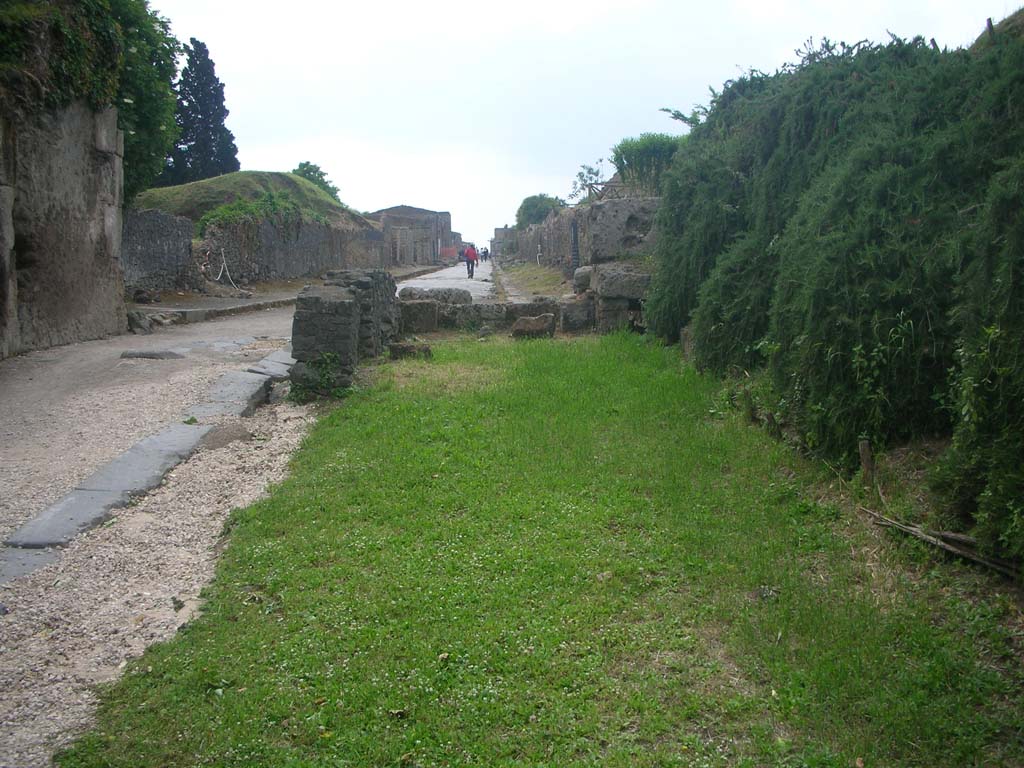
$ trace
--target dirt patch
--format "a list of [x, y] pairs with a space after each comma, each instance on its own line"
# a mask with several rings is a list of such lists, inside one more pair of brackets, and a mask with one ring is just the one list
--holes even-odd
[[0, 646], [3, 650], [4, 694], [0, 703], [0, 740], [3, 765], [48, 766], [52, 752], [66, 745], [90, 725], [96, 703], [94, 685], [117, 678], [129, 659], [140, 655], [149, 644], [168, 639], [200, 609], [199, 590], [211, 579], [224, 522], [232, 509], [250, 504], [263, 495], [269, 484], [285, 478], [289, 457], [302, 440], [312, 420], [310, 409], [283, 402], [266, 407], [242, 422], [235, 432], [252, 434], [252, 441], [233, 440], [217, 448], [206, 447], [167, 476], [165, 484], [134, 506], [120, 509], [109, 523], [75, 539], [56, 563], [0, 587], [0, 600], [10, 612], [0, 618]]

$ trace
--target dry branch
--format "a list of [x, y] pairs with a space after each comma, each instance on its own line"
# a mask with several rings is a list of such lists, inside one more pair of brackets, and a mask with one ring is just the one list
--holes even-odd
[[985, 566], [1015, 580], [1019, 580], [1021, 576], [1020, 568], [1015, 564], [1002, 559], [985, 557], [975, 551], [976, 541], [971, 537], [951, 532], [929, 532], [917, 526], [894, 520], [860, 505], [859, 509], [871, 516], [878, 525], [895, 528], [941, 549]]

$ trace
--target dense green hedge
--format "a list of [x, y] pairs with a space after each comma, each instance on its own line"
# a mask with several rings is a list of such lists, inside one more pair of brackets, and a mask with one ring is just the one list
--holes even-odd
[[972, 515], [993, 550], [1024, 556], [1024, 435], [1020, 402], [1024, 394], [1021, 149], [1024, 145], [1024, 43], [1009, 34], [973, 51], [939, 51], [919, 40], [849, 47], [826, 45], [806, 53], [800, 63], [772, 75], [753, 73], [727, 85], [706, 110], [688, 119], [694, 128], [665, 175], [660, 223], [663, 234], [648, 317], [657, 331], [670, 338], [690, 323], [699, 364], [716, 372], [768, 366], [782, 410], [811, 448], [851, 462], [861, 436], [879, 445], [922, 435], [956, 432], [943, 481], [959, 508]]

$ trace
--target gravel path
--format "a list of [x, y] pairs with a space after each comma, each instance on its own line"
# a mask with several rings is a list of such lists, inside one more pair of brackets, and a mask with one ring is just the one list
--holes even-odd
[[[289, 307], [188, 325], [167, 327], [149, 336], [123, 336], [54, 348], [0, 361], [0, 540], [70, 491], [78, 483], [139, 440], [180, 419], [187, 408], [205, 399], [211, 384], [225, 371], [242, 369], [284, 344], [290, 336], [293, 309]], [[184, 356], [179, 360], [121, 359], [125, 350], [173, 350]]]
[[[198, 610], [200, 589], [212, 576], [223, 523], [231, 509], [251, 503], [286, 474], [287, 462], [312, 420], [307, 409], [279, 401], [246, 419], [231, 419], [217, 428], [194, 456], [171, 472], [162, 486], [132, 506], [119, 510], [110, 522], [75, 539], [54, 563], [0, 587], [0, 767], [49, 766], [51, 754], [89, 726], [95, 708], [94, 685], [117, 678], [127, 659], [140, 655], [149, 644], [168, 638]], [[92, 472], [140, 440], [181, 419], [188, 408], [207, 399], [209, 388], [225, 371], [245, 369], [290, 338], [292, 307], [161, 329], [151, 336], [122, 336], [31, 353], [0, 362], [0, 536], [5, 536], [67, 493]], [[120, 358], [124, 350], [175, 351], [181, 358], [161, 360]]]
[[238, 420], [230, 432], [242, 438], [217, 448], [203, 448], [167, 476], [164, 485], [133, 506], [120, 510], [112, 521], [75, 539], [56, 563], [0, 587], [0, 601], [9, 612], [0, 618], [0, 767], [49, 766], [51, 753], [67, 744], [91, 724], [95, 703], [94, 684], [115, 679], [128, 659], [140, 655], [147, 645], [170, 638], [199, 608], [199, 591], [212, 577], [224, 522], [232, 509], [248, 505], [263, 495], [270, 483], [284, 479], [289, 458], [313, 420], [308, 409], [284, 402], [260, 408], [253, 417]]

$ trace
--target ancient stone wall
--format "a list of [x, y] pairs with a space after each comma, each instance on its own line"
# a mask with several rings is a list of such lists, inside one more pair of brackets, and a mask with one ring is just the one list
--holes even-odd
[[[567, 275], [572, 274], [575, 267], [634, 258], [652, 253], [656, 241], [655, 217], [660, 200], [656, 198], [629, 198], [599, 201], [557, 211], [540, 224], [531, 226], [518, 234], [517, 259], [533, 263], [537, 261], [539, 247], [541, 264], [561, 269]], [[572, 229], [574, 222], [577, 229], [579, 256], [578, 263], [574, 263], [572, 251]]]
[[224, 261], [232, 279], [238, 284], [306, 277], [319, 277], [329, 270], [353, 267], [379, 267], [384, 265], [383, 242], [375, 231], [347, 230], [319, 222], [266, 219], [261, 221], [211, 225], [199, 247], [199, 261], [208, 264], [206, 271], [216, 277]]
[[291, 373], [293, 382], [324, 394], [334, 388], [349, 386], [358, 361], [379, 356], [398, 332], [399, 318], [395, 281], [384, 270], [343, 270], [329, 272], [323, 286], [306, 286], [298, 296], [292, 331], [292, 355], [298, 361]]
[[124, 213], [121, 256], [126, 294], [130, 297], [137, 290], [157, 291], [184, 290], [201, 290], [204, 281], [192, 254], [193, 223], [188, 219], [153, 210], [141, 211], [126, 209]]
[[63, 109], [17, 118], [0, 118], [0, 358], [24, 351], [90, 339], [127, 330], [127, 317], [120, 263], [123, 137], [117, 128], [117, 113], [113, 108], [97, 114], [80, 102]]

